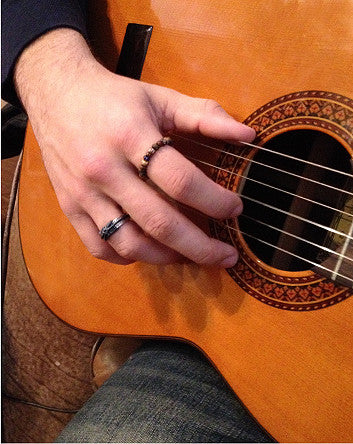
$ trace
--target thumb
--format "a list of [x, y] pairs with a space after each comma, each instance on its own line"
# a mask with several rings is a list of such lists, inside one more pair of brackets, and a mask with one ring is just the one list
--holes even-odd
[[177, 98], [169, 109], [172, 109], [172, 120], [173, 127], [177, 130], [187, 132], [199, 133], [205, 136], [218, 139], [225, 140], [232, 142], [242, 140], [240, 141], [250, 142], [254, 139], [256, 134], [253, 129], [237, 121], [233, 118], [222, 108], [220, 104], [213, 100], [209, 99], [204, 99], [194, 98], [178, 93]]

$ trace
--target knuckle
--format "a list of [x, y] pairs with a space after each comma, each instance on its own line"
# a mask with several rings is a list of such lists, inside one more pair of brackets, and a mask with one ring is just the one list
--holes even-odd
[[84, 214], [86, 209], [91, 203], [96, 201], [97, 197], [95, 191], [91, 187], [81, 183], [77, 183], [72, 187], [70, 196], [64, 199], [60, 203], [61, 207], [64, 213], [68, 217], [76, 217]]
[[58, 201], [61, 209], [62, 211], [69, 220], [76, 217], [76, 216], [80, 216], [81, 212], [80, 208], [78, 206], [75, 201], [67, 198], [62, 198], [58, 197]]
[[96, 246], [92, 247], [88, 246], [87, 248], [90, 254], [97, 259], [104, 260], [108, 261], [111, 257], [111, 255], [109, 251], [106, 247], [102, 246], [103, 247], [95, 245]]
[[148, 116], [143, 115], [141, 111], [133, 111], [126, 109], [123, 116], [120, 117], [115, 124], [114, 139], [114, 146], [119, 147], [119, 150], [126, 155], [130, 153], [134, 153], [136, 149], [139, 145], [139, 142], [145, 138], [145, 124], [148, 119]]
[[214, 251], [211, 249], [205, 249], [198, 252], [195, 257], [194, 260], [197, 264], [204, 265], [212, 265], [216, 262], [215, 259]]
[[212, 99], [199, 99], [200, 101], [199, 106], [199, 110], [197, 122], [197, 130], [202, 133], [209, 124], [209, 119], [218, 114], [223, 114], [225, 112], [219, 103]]
[[144, 229], [150, 236], [158, 240], [162, 241], [167, 241], [172, 238], [175, 232], [175, 228], [176, 221], [170, 215], [166, 214], [159, 213], [155, 213], [148, 216], [146, 220]]
[[115, 250], [119, 255], [125, 259], [132, 261], [136, 260], [138, 256], [139, 249], [138, 245], [130, 240], [126, 239], [125, 240], [121, 240], [118, 245], [114, 245]]
[[100, 154], [95, 154], [95, 155], [82, 161], [81, 168], [84, 178], [90, 182], [99, 183], [105, 183], [108, 177], [110, 169], [109, 167], [111, 164], [108, 158]]
[[212, 99], [203, 99], [203, 108], [205, 112], [212, 112], [218, 109], [222, 108], [220, 104], [216, 101]]
[[97, 246], [91, 247], [93, 248], [87, 247], [87, 248], [90, 254], [97, 259], [121, 265], [127, 265], [132, 263], [136, 260], [128, 258], [127, 258], [117, 255], [116, 251], [113, 250], [109, 248], [102, 246], [102, 247], [95, 245]]
[[120, 144], [118, 145], [124, 146], [125, 142], [133, 135], [136, 130], [133, 123], [135, 117], [133, 112], [127, 107], [126, 107], [123, 115], [119, 114], [118, 116], [114, 116], [111, 124], [112, 128], [115, 128], [114, 135], [115, 139], [115, 143]]
[[192, 191], [194, 184], [194, 171], [182, 171], [178, 170], [175, 174], [171, 175], [170, 179], [170, 193], [172, 197], [176, 199], [181, 201], [185, 199]]
[[73, 190], [72, 193], [72, 197], [75, 202], [81, 207], [85, 207], [86, 202], [89, 202], [91, 197], [91, 190], [84, 186], [77, 185]]

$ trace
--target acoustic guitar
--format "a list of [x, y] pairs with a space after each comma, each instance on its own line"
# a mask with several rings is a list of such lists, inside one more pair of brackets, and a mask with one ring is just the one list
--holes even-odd
[[175, 146], [219, 183], [243, 196], [244, 212], [237, 220], [208, 220], [200, 214], [189, 214], [216, 238], [237, 246], [241, 254], [238, 263], [228, 271], [192, 265], [154, 266], [138, 263], [123, 267], [101, 261], [90, 256], [60, 209], [41, 160], [39, 149], [30, 127], [26, 138], [19, 193], [20, 233], [24, 256], [33, 284], [46, 305], [65, 322], [79, 329], [102, 334], [181, 339], [193, 344], [203, 351], [251, 413], [276, 440], [288, 442], [351, 442], [353, 438], [353, 247], [353, 187], [352, 168], [353, 146], [353, 0], [309, 1], [259, 0], [255, 2], [224, 0], [217, 1], [197, 0], [178, 2], [142, 0], [138, 2], [93, 2], [91, 31], [96, 52], [106, 65], [114, 71], [118, 54], [137, 48], [137, 65], [127, 59], [119, 62], [121, 70], [144, 81], [166, 86], [190, 95], [216, 99], [231, 115], [256, 129], [257, 137], [253, 144], [230, 145], [222, 142], [175, 134]]

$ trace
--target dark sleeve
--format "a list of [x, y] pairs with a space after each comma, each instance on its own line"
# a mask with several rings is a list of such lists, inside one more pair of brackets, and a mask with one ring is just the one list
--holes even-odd
[[72, 28], [80, 32], [87, 38], [86, 23], [86, 0], [3, 0], [2, 5], [1, 31], [2, 37], [2, 95], [3, 99], [11, 103], [19, 105], [19, 101], [16, 94], [13, 82], [13, 71], [17, 59], [26, 46], [41, 35], [50, 30], [60, 27], [67, 27]]

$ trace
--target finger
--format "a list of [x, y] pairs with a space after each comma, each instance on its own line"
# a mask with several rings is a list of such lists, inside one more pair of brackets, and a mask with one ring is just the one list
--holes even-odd
[[[164, 146], [157, 151], [151, 158], [148, 167], [147, 175], [155, 183], [169, 196], [179, 202], [196, 209], [201, 212], [213, 218], [229, 218], [236, 217], [241, 213], [243, 208], [241, 199], [237, 194], [224, 188], [210, 179], [198, 168], [175, 149], [170, 146]], [[129, 159], [138, 169], [143, 155], [129, 152]], [[138, 142], [137, 146], [143, 146], [146, 141], [145, 139]], [[153, 130], [151, 129], [147, 133], [151, 134]], [[157, 132], [155, 137], [159, 137]]]
[[[131, 218], [125, 222], [116, 232], [109, 237], [107, 241], [101, 241], [112, 248], [117, 256], [129, 262], [138, 261], [154, 264], [168, 264], [177, 262], [181, 260], [180, 255], [151, 238], [146, 236]], [[98, 231], [113, 219], [121, 217], [123, 213], [112, 200], [101, 195], [97, 195], [93, 199], [91, 195], [85, 202], [85, 209], [91, 216], [96, 226], [95, 236], [98, 237]]]
[[[113, 263], [126, 265], [137, 260], [154, 264], [168, 264], [181, 261], [180, 255], [150, 238], [146, 237], [141, 229], [132, 221], [127, 222], [115, 233], [109, 238], [108, 242], [102, 239], [99, 234], [100, 229], [113, 219], [122, 215], [122, 211], [113, 200], [89, 186], [83, 185], [69, 175], [66, 169], [61, 169], [61, 177], [65, 178], [64, 182], [59, 182], [55, 175], [52, 181], [55, 187], [61, 208], [72, 224], [84, 244], [93, 256]], [[117, 174], [111, 181], [116, 182]], [[136, 182], [140, 180], [135, 177]], [[100, 178], [104, 175], [99, 174]]]
[[[236, 263], [238, 256], [236, 249], [232, 246], [208, 237], [204, 232], [170, 204], [163, 199], [161, 195], [146, 183], [136, 178], [136, 172], [127, 170], [119, 182], [112, 180], [105, 190], [112, 197], [119, 196], [119, 202], [130, 215], [135, 222], [150, 236], [157, 241], [193, 261], [199, 264], [208, 265], [218, 265], [222, 267], [231, 267]], [[119, 173], [113, 168], [111, 173], [114, 178]]]
[[99, 259], [107, 261], [116, 264], [123, 265], [127, 265], [135, 261], [128, 259], [126, 259], [119, 255], [110, 244], [101, 239], [98, 234], [96, 225], [87, 213], [82, 213], [71, 214], [69, 217], [71, 223], [75, 229], [84, 245], [85, 245], [90, 254]]
[[253, 129], [235, 120], [216, 102], [212, 100], [199, 99], [195, 99], [184, 96], [180, 96], [180, 106], [176, 108], [174, 115], [174, 127], [178, 130], [189, 132], [198, 132], [205, 136], [217, 139], [225, 140], [230, 142], [241, 141], [250, 142], [255, 138], [256, 134]]
[[256, 134], [253, 129], [237, 121], [226, 112], [216, 100], [195, 98], [177, 92], [167, 88], [156, 88], [152, 85], [145, 84], [152, 94], [157, 95], [158, 99], [163, 103], [165, 112], [160, 126], [165, 130], [177, 130], [182, 132], [199, 133], [205, 136], [228, 141], [243, 141], [250, 142], [254, 139]]

